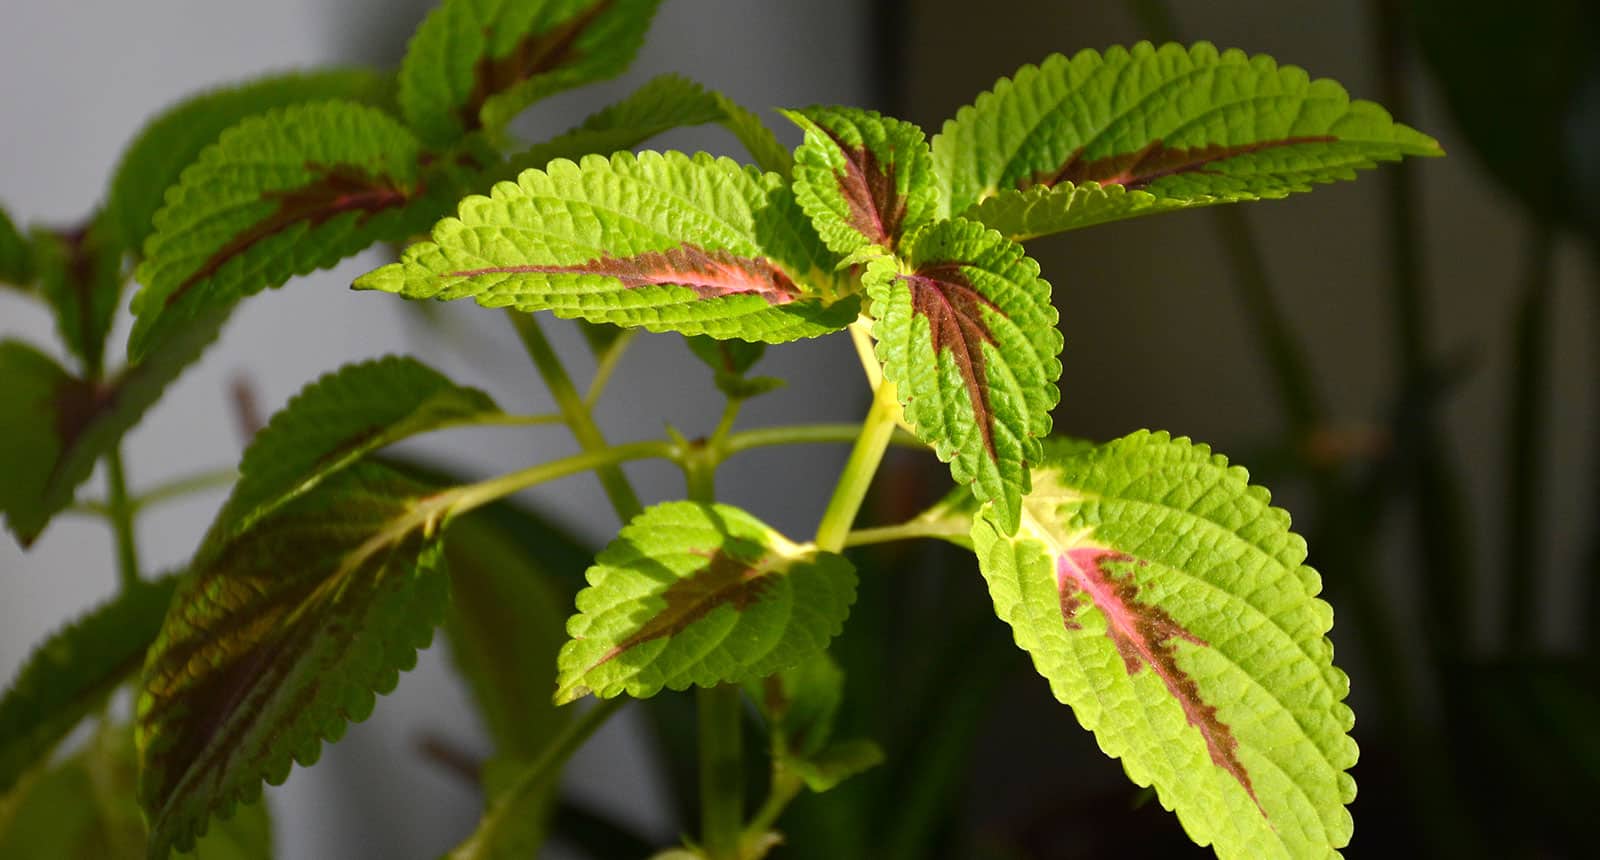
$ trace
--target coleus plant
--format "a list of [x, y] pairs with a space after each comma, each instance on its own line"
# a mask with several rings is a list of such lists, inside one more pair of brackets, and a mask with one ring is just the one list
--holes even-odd
[[[259, 794], [371, 711], [443, 623], [502, 754], [481, 826], [452, 857], [528, 857], [546, 832], [553, 781], [568, 755], [626, 699], [699, 688], [702, 832], [661, 856], [755, 859], [778, 843], [781, 812], [801, 790], [824, 791], [883, 758], [870, 740], [831, 737], [843, 683], [826, 650], [847, 620], [857, 584], [848, 546], [931, 537], [972, 549], [999, 615], [1058, 697], [1138, 785], [1151, 786], [1196, 842], [1226, 857], [1328, 857], [1352, 838], [1348, 678], [1332, 663], [1331, 613], [1288, 518], [1240, 468], [1190, 440], [1144, 430], [1102, 445], [1051, 434], [1063, 345], [1050, 286], [1020, 242], [1141, 214], [1284, 196], [1385, 161], [1440, 153], [1435, 141], [1296, 68], [1201, 43], [1056, 55], [998, 82], [932, 137], [905, 121], [846, 106], [784, 111], [804, 137], [791, 154], [753, 114], [681, 78], [660, 78], [555, 140], [518, 149], [505, 123], [536, 98], [621, 71], [644, 35], [654, 2], [447, 0], [419, 29], [396, 79], [354, 70], [272, 79], [196, 98], [158, 119], [130, 149], [106, 207], [85, 232], [104, 246], [92, 262], [50, 266], [53, 234], [29, 243], [0, 223], [0, 275], [39, 286], [83, 368], [75, 375], [18, 341], [0, 345], [7, 451], [0, 509], [21, 541], [32, 541], [102, 458], [112, 477], [111, 520], [124, 535], [131, 517], [116, 442], [207, 343], [237, 300], [372, 246], [432, 233], [354, 284], [359, 289], [506, 308], [561, 415], [508, 416], [489, 397], [406, 357], [350, 365], [307, 386], [254, 437], [229, 497], [185, 572], [143, 581], [124, 552], [125, 593], [41, 647], [0, 705], [0, 819], [82, 762], [49, 765], [46, 754], [139, 666], [133, 736], [149, 857], [194, 849], [216, 818], [259, 832]], [[682, 334], [711, 368], [729, 406], [708, 435], [608, 445], [590, 409], [637, 328]], [[543, 482], [594, 471], [624, 526], [589, 568], [552, 665], [515, 664], [520, 638], [561, 639], [558, 602], [540, 581], [541, 554], [571, 551], [483, 519], [501, 498]], [[862, 423], [734, 430], [742, 403], [777, 387], [749, 373], [767, 345], [849, 331], [872, 401]], [[824, 441], [854, 444], [814, 536], [787, 536], [716, 497], [715, 469], [750, 448]], [[397, 440], [459, 426], [548, 423], [567, 424], [583, 452], [474, 483], [432, 473], [379, 453]], [[957, 485], [944, 501], [906, 522], [855, 529], [857, 514], [888, 445], [931, 449]], [[744, 701], [765, 718], [773, 757], [770, 796], [747, 820], [737, 759]], [[725, 123], [756, 161], [627, 149], [672, 126]], [[579, 319], [601, 362], [595, 385], [581, 396], [532, 314]], [[126, 253], [138, 259], [129, 366], [105, 377], [99, 360]], [[688, 498], [643, 507], [619, 466], [653, 457], [681, 466]], [[112, 725], [85, 755], [129, 750]]]

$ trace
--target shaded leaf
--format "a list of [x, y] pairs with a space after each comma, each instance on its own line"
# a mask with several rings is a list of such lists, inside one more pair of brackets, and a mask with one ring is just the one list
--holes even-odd
[[100, 707], [114, 689], [141, 666], [147, 648], [155, 638], [178, 580], [174, 574], [128, 586], [120, 595], [43, 640], [33, 651], [0, 701], [0, 795], [10, 790], [25, 771], [47, 758], [80, 721]]
[[208, 314], [154, 351], [143, 361], [125, 368], [112, 379], [92, 382], [73, 377], [45, 355], [16, 340], [0, 341], [0, 437], [7, 441], [0, 449], [0, 511], [6, 515], [7, 525], [23, 546], [31, 545], [53, 516], [72, 502], [75, 489], [89, 477], [97, 460], [118, 443], [160, 396], [165, 387], [193, 362], [217, 335], [221, 319]]
[[86, 226], [65, 231], [39, 230], [35, 231], [32, 256], [38, 292], [51, 307], [62, 342], [81, 360], [86, 375], [97, 375], [102, 366], [106, 335], [112, 326], [124, 285], [123, 248], [113, 237], [102, 216], [97, 214]]
[[141, 763], [139, 799], [151, 824], [150, 855], [159, 860], [172, 848], [186, 849], [211, 815], [227, 816], [237, 802], [259, 798], [263, 780], [277, 785], [286, 779], [294, 761], [310, 766], [320, 755], [322, 740], [340, 738], [349, 723], [369, 717], [377, 694], [391, 691], [430, 639], [449, 595], [435, 526], [442, 510], [430, 501], [436, 490], [373, 463], [359, 463], [336, 474], [235, 537], [203, 544], [148, 657], [136, 710]]
[[552, 310], [557, 316], [723, 338], [777, 342], [824, 334], [844, 327], [859, 315], [856, 298], [836, 292], [843, 286], [829, 256], [780, 179], [712, 156], [646, 152], [551, 162], [545, 171], [525, 170], [516, 184], [498, 183], [489, 197], [471, 196], [461, 203], [459, 216], [438, 222], [431, 241], [409, 247], [400, 261], [360, 277], [354, 286], [397, 293], [409, 298], [474, 299], [486, 307], [509, 306], [525, 312]]
[[28, 241], [21, 235], [4, 209], [0, 207], [0, 285], [8, 285], [25, 289], [32, 285], [35, 277], [32, 250]]
[[853, 601], [856, 581], [853, 568], [843, 557], [792, 543], [751, 516], [731, 506], [676, 502], [652, 507], [628, 524], [588, 571], [589, 586], [577, 596], [578, 613], [569, 620], [566, 630], [572, 638], [560, 651], [557, 702], [568, 702], [591, 693], [605, 699], [624, 693], [646, 699], [665, 687], [676, 690], [761, 677], [794, 665], [822, 649], [839, 631]]
[[178, 183], [181, 173], [225, 130], [250, 117], [276, 109], [305, 102], [337, 99], [386, 108], [393, 100], [393, 78], [368, 69], [349, 68], [271, 75], [192, 95], [172, 105], [152, 119], [126, 147], [113, 174], [104, 216], [107, 228], [120, 246], [138, 254], [154, 229], [152, 219], [163, 206], [166, 191]]
[[458, 386], [436, 371], [411, 358], [390, 356], [377, 360], [347, 365], [305, 386], [255, 436], [240, 462], [240, 477], [207, 539], [214, 542], [249, 529], [255, 522], [313, 488], [323, 480], [377, 450], [413, 435], [502, 415], [488, 395], [477, 389]]
[[769, 732], [779, 736], [784, 751], [791, 755], [805, 757], [821, 751], [829, 743], [843, 695], [844, 673], [825, 650], [802, 662], [766, 677], [745, 681], [745, 690], [767, 721]]
[[405, 118], [422, 139], [431, 145], [448, 145], [469, 132], [484, 129], [498, 131], [518, 113], [538, 99], [575, 86], [616, 76], [626, 68], [639, 48], [659, 0], [446, 0], [423, 21], [410, 43], [399, 74], [399, 99]]
[[437, 178], [431, 187], [420, 168], [423, 153], [415, 137], [384, 112], [357, 103], [332, 101], [297, 105], [250, 118], [227, 130], [186, 170], [157, 215], [137, 276], [143, 287], [131, 304], [137, 317], [128, 350], [136, 358], [202, 311], [230, 307], [239, 299], [334, 263], [379, 241], [398, 241], [418, 231], [444, 211], [454, 186]]
[[895, 383], [908, 421], [919, 438], [933, 446], [938, 457], [948, 463], [958, 484], [970, 484], [977, 499], [995, 501], [1002, 522], [1015, 529], [1019, 499], [1029, 488], [1028, 466], [1040, 458], [1040, 439], [1050, 433], [1050, 411], [1059, 399], [1061, 337], [1048, 283], [1038, 277], [1038, 265], [1016, 244], [975, 222], [960, 220], [935, 223], [907, 237], [902, 249], [903, 263], [885, 257], [871, 263], [864, 280], [872, 300], [873, 332], [886, 379]]
[[[960, 111], [933, 140], [934, 164], [945, 193], [946, 212], [982, 220], [1016, 239], [1171, 208], [1285, 196], [1323, 182], [1353, 178], [1356, 169], [1403, 157], [1442, 154], [1435, 140], [1395, 122], [1372, 102], [1354, 100], [1333, 80], [1310, 79], [1303, 70], [1236, 50], [1220, 51], [1208, 43], [1154, 46], [1142, 42], [1131, 48], [1051, 56], [1038, 66], [1026, 66]], [[1071, 194], [1070, 188], [1093, 184], [1124, 187], [1126, 194]], [[1069, 189], [1056, 194], [1029, 190], [1040, 188]], [[999, 194], [1000, 202], [979, 206]]]
[[799, 776], [809, 790], [819, 793], [829, 791], [847, 779], [881, 764], [885, 761], [885, 753], [877, 743], [862, 738], [837, 743], [807, 757], [790, 759], [787, 766]]
[[904, 234], [932, 219], [939, 203], [925, 134], [911, 123], [855, 108], [821, 107], [784, 113], [805, 131], [805, 140], [796, 151], [795, 183], [796, 197], [829, 247], [843, 256], [874, 244], [893, 251]]
[[1137, 785], [1151, 785], [1197, 843], [1213, 846], [1220, 857], [1329, 857], [1349, 841], [1355, 783], [1346, 772], [1356, 761], [1347, 678], [1332, 662], [1331, 609], [1316, 597], [1321, 579], [1304, 564], [1305, 546], [1263, 488], [1251, 486], [1244, 470], [1186, 440], [1144, 432], [1047, 463], [1034, 471], [1034, 490], [1024, 499], [1022, 529], [1012, 538], [988, 506], [972, 528], [977, 554], [998, 613], [1054, 691]]
[[[20, 858], [101, 858], [105, 860], [132, 860], [145, 857], [146, 829], [136, 801], [137, 758], [130, 725], [102, 726], [83, 750], [48, 770], [36, 774], [10, 794], [0, 796], [0, 856]], [[242, 806], [233, 817], [213, 827], [196, 845], [193, 854], [180, 855], [205, 860], [271, 860], [273, 832], [265, 802]]]

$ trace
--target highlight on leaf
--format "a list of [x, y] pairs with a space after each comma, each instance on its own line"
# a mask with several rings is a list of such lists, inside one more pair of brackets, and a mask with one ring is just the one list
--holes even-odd
[[483, 129], [498, 132], [516, 114], [539, 99], [571, 87], [612, 77], [626, 69], [639, 47], [659, 0], [507, 0], [488, 4], [471, 0], [445, 0], [424, 20], [413, 37], [399, 73], [399, 99], [405, 119], [428, 145], [449, 146], [465, 134]]
[[561, 649], [557, 701], [564, 703], [591, 694], [607, 699], [623, 693], [644, 699], [662, 690], [741, 682], [786, 669], [822, 650], [841, 629], [855, 595], [855, 569], [841, 556], [792, 543], [750, 515], [728, 505], [672, 502], [652, 507], [633, 520], [599, 556], [586, 575], [590, 586], [577, 595], [578, 613], [567, 622], [571, 640]]
[[975, 548], [998, 613], [1054, 691], [1138, 785], [1151, 785], [1197, 843], [1214, 847], [1220, 857], [1328, 856], [1350, 840], [1354, 782], [1346, 772], [1356, 761], [1346, 675], [1332, 664], [1331, 609], [1316, 597], [1321, 579], [1304, 564], [1305, 546], [1263, 488], [1250, 485], [1244, 470], [1188, 440], [1141, 432], [1092, 449], [1062, 452], [1034, 470], [1034, 489], [1023, 501], [1022, 528], [1010, 537], [992, 506], [986, 506], [972, 528]]
[[488, 197], [467, 197], [457, 216], [437, 223], [431, 241], [411, 246], [400, 261], [358, 278], [354, 286], [397, 293], [410, 299], [472, 298], [485, 307], [511, 307], [524, 312], [552, 310], [557, 316], [647, 329], [776, 343], [838, 331], [859, 315], [856, 297], [837, 293], [843, 287], [834, 263], [780, 178], [703, 154], [622, 152], [607, 158], [586, 155], [579, 163], [556, 159], [543, 170], [525, 170], [516, 183], [498, 183]]
[[343, 100], [385, 109], [393, 103], [393, 76], [361, 68], [337, 68], [271, 75], [218, 88], [186, 97], [150, 120], [127, 145], [114, 171], [105, 210], [107, 226], [121, 246], [138, 255], [154, 229], [153, 218], [163, 205], [166, 189], [178, 183], [182, 172], [227, 129], [248, 118], [293, 105], [314, 101]]
[[885, 378], [895, 383], [907, 418], [917, 436], [932, 446], [940, 459], [949, 462], [956, 482], [969, 485], [980, 500], [993, 500], [1008, 530], [1016, 527], [1019, 500], [1029, 487], [1028, 465], [1040, 459], [1039, 439], [1050, 432], [1050, 411], [1059, 399], [1061, 337], [1048, 283], [1038, 277], [1039, 266], [1016, 244], [973, 221], [939, 221], [907, 237], [902, 249], [903, 262], [884, 257], [871, 262], [864, 278], [872, 303], [873, 331]]
[[280, 785], [296, 761], [308, 766], [319, 758], [322, 741], [341, 738], [349, 722], [364, 720], [373, 711], [375, 695], [391, 691], [431, 638], [448, 596], [434, 512], [425, 501], [437, 490], [374, 463], [361, 463], [340, 472], [240, 533], [202, 546], [149, 653], [137, 701], [136, 722], [142, 768], [138, 797], [151, 825], [150, 856], [159, 860], [172, 849], [186, 850], [214, 814], [226, 818], [238, 803], [259, 798], [263, 781]]
[[444, 200], [414, 206], [429, 190], [421, 169], [422, 149], [414, 136], [384, 112], [351, 102], [330, 101], [293, 106], [248, 119], [228, 130], [187, 169], [158, 214], [137, 277], [143, 288], [132, 300], [136, 321], [129, 343], [130, 356], [140, 358], [157, 342], [205, 310], [230, 307], [239, 299], [334, 263], [378, 241], [399, 240], [421, 229], [444, 209]]
[[[1380, 106], [1351, 98], [1335, 81], [1311, 78], [1299, 68], [1201, 42], [1192, 46], [1137, 44], [1132, 47], [1051, 56], [1038, 66], [1026, 66], [960, 111], [933, 140], [934, 161], [948, 214], [965, 214], [1019, 239], [1141, 214], [1234, 201], [1279, 198], [1317, 184], [1353, 178], [1356, 170], [1405, 157], [1443, 154], [1433, 139], [1396, 122]], [[1105, 193], [1077, 194], [1076, 189], [1097, 189]]]
[[821, 107], [783, 113], [805, 131], [805, 140], [796, 151], [796, 196], [831, 250], [846, 256], [872, 244], [893, 251], [902, 235], [932, 219], [939, 204], [925, 133], [915, 125], [866, 110], [841, 107]]

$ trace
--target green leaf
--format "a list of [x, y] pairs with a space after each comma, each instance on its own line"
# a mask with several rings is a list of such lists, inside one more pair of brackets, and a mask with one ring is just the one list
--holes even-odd
[[105, 209], [107, 228], [122, 247], [138, 253], [153, 230], [152, 220], [164, 201], [165, 192], [179, 181], [181, 173], [227, 129], [248, 118], [272, 110], [306, 102], [338, 99], [387, 108], [393, 100], [393, 77], [367, 69], [349, 68], [271, 75], [193, 95], [169, 107], [146, 124], [125, 149], [114, 173]]
[[251, 528], [256, 522], [372, 452], [413, 435], [454, 426], [467, 425], [503, 414], [488, 395], [476, 389], [461, 387], [434, 370], [409, 357], [393, 357], [347, 365], [304, 387], [255, 437], [240, 462], [240, 477], [207, 540], [222, 540]]
[[719, 95], [686, 78], [671, 73], [653, 78], [627, 97], [592, 114], [574, 128], [511, 157], [504, 166], [495, 170], [496, 177], [513, 180], [525, 169], [542, 169], [555, 159], [578, 159], [590, 153], [606, 154], [632, 148], [657, 135], [672, 129], [723, 121], [727, 114]]
[[399, 99], [405, 118], [423, 140], [432, 145], [449, 145], [469, 132], [485, 129], [497, 131], [534, 101], [565, 89], [612, 77], [625, 70], [641, 44], [659, 0], [446, 0], [427, 17], [413, 36], [399, 74]]
[[165, 387], [193, 362], [217, 335], [221, 319], [210, 313], [156, 350], [142, 362], [123, 369], [116, 377], [96, 383], [73, 377], [43, 354], [16, 340], [0, 341], [0, 437], [7, 441], [0, 449], [0, 512], [6, 515], [7, 525], [25, 548], [33, 542], [55, 514], [72, 502], [75, 489], [89, 477], [97, 460], [114, 447], [160, 396]]
[[[960, 111], [933, 140], [933, 159], [944, 193], [945, 211], [978, 219], [1018, 238], [1167, 209], [1234, 201], [1282, 197], [1320, 183], [1352, 178], [1356, 169], [1404, 157], [1442, 154], [1434, 139], [1396, 123], [1379, 105], [1355, 100], [1331, 79], [1311, 80], [1303, 70], [1236, 50], [1220, 52], [1210, 44], [1152, 46], [1142, 42], [1131, 48], [1051, 56], [1038, 66], [1026, 66]], [[1016, 195], [1037, 188], [1066, 188], [1088, 183], [1124, 187], [1126, 194], [1033, 193], [1022, 200]], [[1006, 198], [986, 209], [977, 206], [997, 194]]]
[[826, 792], [849, 777], [883, 762], [884, 752], [872, 741], [856, 740], [830, 743], [835, 720], [843, 697], [844, 673], [826, 652], [819, 652], [808, 660], [764, 678], [745, 682], [746, 692], [761, 711], [774, 738], [773, 749], [776, 769], [795, 774], [813, 792]]
[[26, 288], [32, 285], [35, 277], [30, 243], [21, 235], [4, 209], [0, 207], [0, 285], [8, 285], [20, 288]]
[[780, 178], [703, 154], [621, 152], [609, 157], [587, 156], [579, 163], [557, 159], [544, 170], [526, 170], [516, 183], [499, 183], [489, 197], [473, 196], [461, 202], [459, 217], [438, 222], [431, 241], [411, 246], [399, 261], [358, 278], [355, 287], [398, 293], [408, 298], [474, 299], [486, 307], [509, 306], [525, 312], [551, 310], [558, 316], [666, 331], [775, 343], [837, 331], [858, 316], [858, 300], [838, 292], [843, 286], [834, 264]]
[[154, 220], [155, 232], [149, 239], [137, 275], [144, 287], [132, 301], [137, 318], [128, 348], [135, 358], [205, 309], [231, 307], [237, 300], [319, 268], [328, 267], [378, 241], [397, 241], [419, 231], [446, 208], [440, 195], [450, 191], [449, 182], [429, 185], [420, 169], [421, 146], [411, 133], [380, 110], [350, 102], [300, 104], [248, 119], [224, 132], [183, 174]]
[[783, 145], [771, 128], [754, 113], [720, 93], [712, 93], [724, 112], [724, 119], [720, 122], [739, 140], [761, 171], [775, 173], [787, 180], [791, 178], [793, 166], [793, 158], [788, 148]]
[[938, 457], [949, 463], [956, 483], [970, 484], [977, 499], [995, 502], [1008, 529], [1016, 528], [1019, 498], [1029, 489], [1028, 465], [1040, 460], [1040, 438], [1050, 433], [1050, 411], [1059, 399], [1061, 337], [1048, 283], [1038, 277], [1039, 266], [1016, 244], [972, 221], [937, 222], [907, 237], [902, 246], [903, 264], [887, 257], [871, 262], [864, 280], [872, 300], [873, 332], [886, 378], [895, 383], [908, 421], [917, 437], [933, 446]]
[[71, 352], [82, 360], [86, 375], [97, 375], [102, 366], [106, 336], [113, 323], [124, 283], [122, 246], [111, 237], [102, 215], [97, 215], [84, 227], [67, 231], [35, 230], [32, 255], [38, 292], [51, 307], [61, 339]]
[[[146, 831], [136, 800], [137, 758], [130, 725], [102, 726], [84, 749], [53, 768], [35, 775], [9, 795], [0, 796], [0, 856], [20, 858], [144, 858]], [[201, 860], [269, 860], [272, 856], [271, 824], [265, 802], [242, 807], [232, 818], [214, 827], [196, 844], [194, 853], [183, 855]]]
[[743, 377], [765, 354], [765, 344], [740, 341], [719, 340], [705, 336], [686, 337], [687, 344], [693, 354], [714, 371]]
[[213, 813], [225, 817], [237, 802], [257, 799], [263, 780], [277, 785], [286, 779], [294, 760], [308, 766], [319, 758], [322, 741], [340, 738], [348, 724], [370, 716], [377, 694], [391, 691], [441, 619], [449, 591], [435, 529], [441, 513], [434, 486], [414, 481], [376, 463], [359, 463], [329, 478], [237, 536], [203, 544], [148, 657], [136, 709], [141, 764], [140, 801], [151, 824], [150, 857], [161, 860], [171, 848], [186, 849]]
[[627, 525], [586, 574], [590, 585], [577, 596], [578, 613], [566, 625], [572, 639], [560, 650], [558, 704], [589, 694], [608, 699], [624, 692], [636, 698], [649, 698], [664, 686], [676, 690], [763, 677], [796, 664], [819, 651], [840, 631], [855, 595], [855, 569], [841, 556], [794, 544], [749, 515], [731, 506], [676, 502], [651, 507]]
[[83, 718], [98, 709], [114, 689], [141, 666], [146, 649], [156, 637], [177, 581], [176, 575], [133, 584], [115, 598], [44, 640], [31, 654], [0, 701], [0, 795], [10, 790], [25, 771], [49, 756], [54, 749]]
[[924, 132], [913, 124], [856, 108], [820, 107], [784, 113], [805, 131], [805, 140], [795, 153], [795, 187], [798, 200], [829, 247], [844, 256], [874, 244], [893, 251], [903, 235], [933, 219], [938, 205], [938, 195]]
[[1332, 665], [1331, 609], [1317, 598], [1321, 578], [1304, 563], [1306, 547], [1264, 489], [1250, 485], [1245, 471], [1199, 445], [1144, 432], [1046, 463], [1034, 472], [1034, 489], [1023, 502], [1022, 530], [1013, 537], [988, 507], [973, 528], [973, 541], [997, 610], [1053, 690], [1138, 786], [1152, 786], [1197, 843], [1213, 845], [1220, 857], [1329, 857], [1349, 841], [1355, 783], [1346, 772], [1357, 758], [1345, 674]]

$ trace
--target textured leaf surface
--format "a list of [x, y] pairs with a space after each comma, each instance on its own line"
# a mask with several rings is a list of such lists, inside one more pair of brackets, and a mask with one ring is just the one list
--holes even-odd
[[606, 699], [624, 692], [639, 698], [651, 697], [664, 686], [676, 690], [761, 677], [794, 665], [821, 650], [840, 630], [855, 596], [854, 568], [841, 556], [793, 544], [751, 516], [731, 506], [676, 502], [652, 507], [628, 524], [587, 573], [589, 586], [577, 595], [578, 612], [567, 624], [570, 640], [560, 653], [558, 703], [592, 693]]
[[796, 197], [829, 247], [844, 256], [872, 244], [893, 250], [903, 235], [933, 218], [939, 201], [924, 131], [909, 123], [856, 108], [826, 107], [784, 113], [805, 131], [805, 139], [794, 155]]
[[152, 219], [162, 206], [166, 190], [178, 183], [182, 171], [227, 129], [248, 118], [275, 109], [306, 102], [337, 99], [384, 107], [393, 102], [393, 78], [370, 70], [350, 68], [272, 75], [197, 94], [176, 103], [151, 120], [127, 146], [114, 173], [106, 208], [107, 227], [121, 246], [137, 253], [153, 230]]
[[532, 102], [570, 87], [615, 76], [625, 69], [639, 48], [659, 0], [446, 0], [429, 15], [412, 39], [400, 72], [400, 103], [407, 121], [428, 144], [444, 145], [481, 128], [497, 130]]
[[886, 378], [896, 383], [906, 417], [918, 437], [933, 446], [940, 459], [949, 462], [956, 482], [970, 485], [978, 499], [995, 501], [1003, 522], [1014, 530], [1020, 497], [1029, 490], [1028, 465], [1040, 459], [1040, 438], [1050, 433], [1050, 411], [1059, 399], [1061, 337], [1048, 283], [1038, 277], [1039, 267], [1018, 245], [972, 221], [938, 222], [908, 237], [902, 249], [903, 265], [885, 257], [871, 263], [865, 281], [872, 300], [873, 331]]
[[157, 634], [177, 581], [174, 575], [133, 585], [113, 600], [45, 639], [32, 653], [0, 701], [0, 794], [6, 794], [27, 769], [49, 756], [61, 740], [86, 716], [96, 709], [118, 685], [142, 665], [145, 652]]
[[145, 246], [145, 258], [136, 275], [144, 288], [132, 301], [137, 320], [130, 341], [130, 355], [140, 357], [158, 340], [205, 310], [230, 306], [241, 298], [334, 263], [378, 241], [397, 241], [419, 231], [446, 209], [442, 200], [428, 200], [419, 165], [421, 148], [412, 133], [379, 110], [349, 102], [322, 102], [298, 105], [251, 118], [229, 129], [188, 168], [154, 219], [155, 231]]
[[1164, 806], [1175, 810], [1190, 836], [1225, 857], [1331, 857], [1349, 841], [1355, 783], [1345, 771], [1356, 761], [1346, 675], [1332, 665], [1331, 608], [1316, 598], [1321, 578], [1304, 563], [1306, 547], [1263, 488], [1251, 486], [1244, 470], [1186, 440], [1142, 432], [1036, 468], [1020, 532], [1011, 538], [988, 507], [973, 528], [973, 541], [996, 608], [1055, 693], [1139, 785], [1154, 785]]
[[123, 287], [123, 247], [111, 238], [102, 218], [97, 216], [85, 227], [61, 232], [42, 230], [36, 232], [32, 257], [37, 279], [37, 290], [51, 306], [62, 342], [82, 361], [86, 372], [97, 372], [101, 369], [106, 336], [113, 322]]
[[[37, 773], [10, 794], [0, 795], [0, 855], [8, 858], [129, 860], [145, 857], [146, 829], [136, 800], [137, 758], [130, 725], [105, 726], [93, 736], [85, 748], [49, 770]], [[265, 802], [241, 807], [233, 817], [212, 827], [197, 843], [193, 854], [181, 855], [199, 860], [269, 860], [272, 856], [272, 829]]]
[[71, 502], [76, 488], [89, 477], [97, 460], [112, 448], [158, 398], [164, 389], [215, 339], [221, 321], [214, 316], [203, 318], [153, 352], [146, 360], [127, 368], [113, 378], [96, 383], [73, 377], [43, 354], [17, 341], [0, 341], [0, 435], [7, 443], [0, 446], [0, 507], [10, 529], [24, 546], [31, 544], [53, 516]]
[[[1123, 186], [1127, 195], [1032, 194], [1030, 228], [1036, 234], [1176, 207], [1285, 196], [1318, 183], [1353, 178], [1355, 170], [1410, 155], [1441, 155], [1436, 141], [1396, 122], [1377, 104], [1352, 99], [1332, 80], [1311, 80], [1303, 70], [1235, 50], [1220, 52], [1210, 44], [1153, 46], [1142, 42], [1131, 48], [1051, 56], [1038, 66], [1026, 66], [960, 111], [933, 140], [934, 159], [949, 213], [963, 213], [1000, 228], [1024, 202], [1010, 198], [987, 209], [971, 209], [989, 198], [1030, 189], [1095, 184]], [[1072, 211], [1073, 207], [1099, 207], [1095, 216]], [[1046, 219], [1040, 205], [1058, 216]]]
[[250, 528], [260, 518], [315, 487], [322, 480], [380, 448], [416, 434], [502, 414], [489, 396], [476, 389], [461, 387], [427, 366], [408, 357], [388, 357], [378, 360], [348, 365], [306, 386], [257, 434], [241, 460], [239, 478], [208, 539], [219, 540]]
[[834, 263], [780, 179], [712, 156], [646, 152], [550, 162], [546, 170], [526, 170], [516, 183], [498, 183], [489, 197], [473, 196], [462, 201], [458, 218], [447, 218], [434, 227], [433, 241], [411, 246], [400, 261], [358, 278], [356, 287], [394, 292], [410, 298], [472, 298], [487, 307], [510, 306], [522, 311], [552, 310], [557, 316], [723, 338], [778, 342], [828, 333], [846, 325], [859, 315], [856, 298], [838, 296]]
[[27, 240], [22, 236], [5, 210], [0, 207], [0, 285], [7, 285], [25, 288], [32, 285], [34, 278], [34, 271], [31, 248]]
[[319, 757], [323, 739], [339, 739], [349, 723], [370, 716], [377, 694], [390, 691], [430, 640], [448, 596], [439, 543], [433, 535], [437, 513], [425, 502], [434, 490], [375, 463], [360, 463], [341, 472], [231, 539], [203, 545], [148, 657], [137, 707], [137, 725], [142, 764], [139, 798], [151, 824], [151, 857], [164, 858], [170, 848], [185, 849], [212, 814], [226, 816], [236, 803], [260, 796], [262, 782], [283, 783], [294, 761], [309, 766]]

